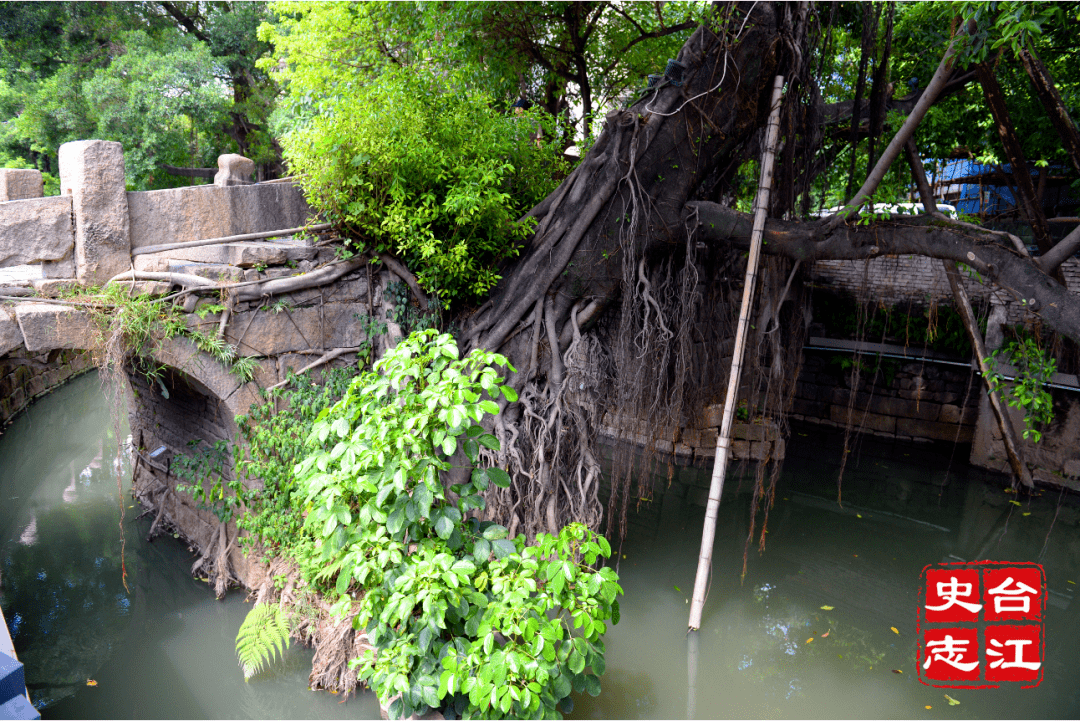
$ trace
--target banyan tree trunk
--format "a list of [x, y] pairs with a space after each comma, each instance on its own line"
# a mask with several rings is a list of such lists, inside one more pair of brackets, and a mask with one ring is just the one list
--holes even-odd
[[[802, 3], [743, 3], [725, 5], [686, 42], [664, 79], [627, 109], [609, 113], [593, 149], [558, 189], [530, 213], [538, 220], [537, 229], [494, 292], [491, 301], [465, 323], [464, 345], [504, 353], [519, 370], [510, 382], [521, 395], [496, 421], [503, 448], [491, 460], [510, 470], [514, 482], [509, 490], [493, 489], [488, 498], [488, 513], [508, 524], [512, 532], [554, 531], [562, 523], [575, 519], [596, 526], [602, 514], [596, 495], [600, 477], [596, 438], [605, 414], [657, 423], [660, 414], [676, 429], [688, 411], [681, 398], [692, 368], [688, 361], [695, 307], [701, 303], [695, 255], [700, 251], [687, 201], [706, 198], [702, 181], [731, 176], [741, 163], [758, 152], [769, 110], [772, 81], [779, 67], [798, 68], [801, 59], [791, 49], [801, 46], [807, 27], [807, 6]], [[600, 319], [614, 329], [603, 341], [594, 329]]]

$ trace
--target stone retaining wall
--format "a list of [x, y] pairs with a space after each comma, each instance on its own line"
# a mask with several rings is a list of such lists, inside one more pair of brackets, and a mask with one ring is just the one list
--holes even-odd
[[89, 351], [73, 350], [57, 350], [42, 352], [34, 352], [18, 348], [0, 358], [0, 427], [5, 426], [20, 412], [31, 404], [35, 399], [48, 393], [68, 380], [94, 368], [92, 355]]
[[[723, 404], [712, 404], [703, 409], [697, 418], [678, 429], [668, 426], [659, 426], [654, 422], [613, 417], [609, 413], [603, 419], [600, 434], [611, 442], [629, 442], [646, 449], [652, 449], [661, 454], [673, 454], [680, 463], [696, 463], [710, 461], [715, 457], [717, 438], [723, 412]], [[763, 423], [760, 419], [755, 422], [735, 422], [732, 427], [731, 460], [783, 460], [787, 445], [776, 425]]]
[[[849, 419], [849, 406], [853, 389], [855, 393], [852, 421], [855, 430], [883, 437], [912, 441], [940, 441], [970, 443], [973, 439], [982, 387], [982, 379], [969, 368], [885, 358], [881, 373], [871, 372], [877, 363], [876, 355], [863, 353], [861, 361], [868, 370], [861, 373], [858, 388], [851, 389], [851, 369], [845, 369], [836, 361], [855, 358], [849, 354], [806, 349], [791, 413], [791, 419], [844, 427]], [[895, 376], [886, 379], [886, 370]]]

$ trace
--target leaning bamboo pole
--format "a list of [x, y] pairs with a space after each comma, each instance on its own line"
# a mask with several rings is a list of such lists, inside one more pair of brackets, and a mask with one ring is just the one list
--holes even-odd
[[756, 281], [764, 228], [769, 203], [775, 154], [779, 133], [779, 118], [784, 77], [778, 74], [775, 79], [762, 159], [759, 189], [757, 196], [743, 294], [721, 424], [717, 438], [716, 450], [689, 619], [689, 629], [695, 631], [699, 629], [706, 596], [718, 515], [731, 442], [731, 432]]

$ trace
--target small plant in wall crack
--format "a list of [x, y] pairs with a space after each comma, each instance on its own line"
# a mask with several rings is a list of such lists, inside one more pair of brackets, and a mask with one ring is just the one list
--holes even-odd
[[[1042, 439], [1042, 430], [1054, 420], [1053, 399], [1046, 387], [1056, 371], [1056, 360], [1050, 357], [1031, 336], [1023, 335], [1011, 341], [1002, 349], [998, 349], [987, 359], [990, 370], [986, 377], [992, 391], [1002, 390], [1009, 405], [1023, 410], [1025, 427], [1023, 438], [1031, 438], [1037, 443]], [[997, 361], [1002, 353], [1009, 363], [1017, 368], [1016, 379], [1010, 388], [1005, 388], [1005, 379], [997, 368]]]

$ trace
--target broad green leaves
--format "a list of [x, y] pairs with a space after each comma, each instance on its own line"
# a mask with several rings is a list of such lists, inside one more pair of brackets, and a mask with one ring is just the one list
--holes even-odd
[[[402, 694], [389, 710], [400, 717], [438, 707], [474, 717], [553, 717], [571, 691], [598, 693], [604, 665], [602, 635], [618, 618], [618, 578], [610, 568], [593, 568], [611, 549], [606, 540], [578, 524], [567, 526], [556, 536], [542, 535], [529, 547], [522, 536], [510, 539], [506, 527], [468, 515], [485, 509], [482, 494], [491, 483], [506, 488], [512, 481], [505, 469], [482, 466], [481, 451], [499, 452], [499, 440], [479, 423], [500, 409], [494, 397], [515, 398], [493, 367], [509, 367], [504, 358], [477, 350], [461, 359], [452, 337], [422, 330], [399, 343], [369, 372], [356, 378], [338, 403], [316, 420], [310, 434], [313, 451], [296, 466], [299, 493], [309, 509], [304, 527], [314, 550], [301, 558], [303, 571], [318, 588], [338, 594], [337, 613], [354, 612], [353, 627], [366, 630], [378, 654], [352, 662], [360, 675], [384, 699]], [[451, 487], [456, 501], [450, 502], [439, 474], [450, 469], [449, 455], [460, 446], [475, 467], [468, 481]], [[336, 450], [340, 443], [352, 444], [348, 452]]]

